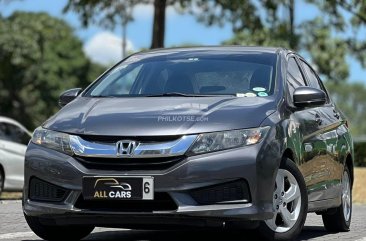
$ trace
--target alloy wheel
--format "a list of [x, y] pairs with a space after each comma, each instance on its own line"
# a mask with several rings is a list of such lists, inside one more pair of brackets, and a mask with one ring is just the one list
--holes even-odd
[[278, 233], [282, 233], [286, 232], [292, 228], [295, 224], [298, 219], [300, 214], [301, 204], [301, 195], [300, 188], [296, 179], [290, 172], [284, 169], [279, 169], [276, 178], [275, 185], [275, 189], [273, 195], [273, 207], [275, 211], [275, 214], [273, 218], [265, 221], [266, 225], [272, 230]]
[[344, 174], [342, 180], [342, 197], [343, 213], [345, 220], [345, 221], [349, 221], [351, 214], [351, 190], [350, 185], [349, 176], [348, 172], [344, 172]]

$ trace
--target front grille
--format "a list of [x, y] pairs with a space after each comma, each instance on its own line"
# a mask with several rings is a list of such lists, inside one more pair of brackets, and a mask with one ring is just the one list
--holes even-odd
[[76, 156], [75, 159], [84, 166], [89, 169], [104, 170], [115, 170], [119, 171], [128, 170], [164, 170], [169, 168], [173, 166], [184, 159], [184, 156], [174, 157], [145, 158], [112, 158], [90, 157], [84, 157]]
[[29, 196], [30, 200], [37, 201], [55, 202], [59, 202], [64, 201], [69, 193], [69, 190], [63, 188], [53, 184], [47, 182], [37, 178], [33, 177], [30, 181], [29, 188]]
[[145, 142], [143, 143], [150, 142], [162, 142], [173, 141], [178, 139], [182, 137], [183, 136], [110, 136], [90, 135], [79, 135], [82, 139], [87, 141], [101, 143], [115, 143], [121, 140], [133, 140], [139, 142]]
[[85, 200], [81, 194], [74, 206], [79, 209], [94, 211], [119, 212], [142, 212], [165, 211], [173, 211], [178, 208], [176, 204], [173, 200], [168, 193], [162, 193], [158, 192], [154, 194], [154, 200]]
[[234, 201], [243, 202], [239, 200], [246, 200], [246, 202], [250, 202], [250, 194], [248, 185], [245, 180], [237, 180], [239, 181], [234, 181], [202, 188], [191, 190], [190, 194], [197, 203], [201, 205], [208, 205], [226, 202], [236, 202]]

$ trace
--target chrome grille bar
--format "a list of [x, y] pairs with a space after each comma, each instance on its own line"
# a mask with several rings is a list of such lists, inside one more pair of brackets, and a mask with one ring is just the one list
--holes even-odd
[[178, 139], [173, 141], [159, 142], [140, 142], [136, 143], [136, 147], [130, 151], [132, 153], [125, 154], [121, 154], [118, 147], [117, 143], [107, 143], [93, 142], [85, 140], [78, 136], [70, 135], [70, 145], [75, 155], [79, 156], [90, 157], [118, 158], [152, 158], [157, 157], [178, 156], [183, 155], [189, 148], [193, 143], [197, 137], [197, 135], [190, 135], [184, 136]]

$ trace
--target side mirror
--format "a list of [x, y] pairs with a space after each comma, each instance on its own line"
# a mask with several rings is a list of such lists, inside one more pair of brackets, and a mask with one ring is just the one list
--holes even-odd
[[64, 107], [65, 105], [69, 103], [73, 100], [81, 93], [82, 89], [80, 88], [76, 88], [65, 91], [61, 94], [59, 98], [59, 105], [60, 107]]
[[295, 90], [293, 96], [293, 101], [295, 106], [298, 107], [306, 107], [319, 106], [325, 104], [327, 99], [325, 92], [321, 90], [315, 88], [309, 87], [300, 87], [296, 89]]

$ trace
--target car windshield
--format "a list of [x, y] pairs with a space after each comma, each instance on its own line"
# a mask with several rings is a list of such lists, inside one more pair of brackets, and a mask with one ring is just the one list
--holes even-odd
[[275, 83], [275, 74], [277, 55], [272, 53], [246, 52], [223, 53], [177, 52], [179, 53], [151, 54], [140, 54], [131, 56], [110, 70], [87, 90], [85, 96], [98, 97], [131, 97], [148, 96], [152, 97], [163, 96], [201, 96], [224, 95], [232, 95], [244, 97], [253, 97], [258, 96], [263, 97], [273, 95]]

